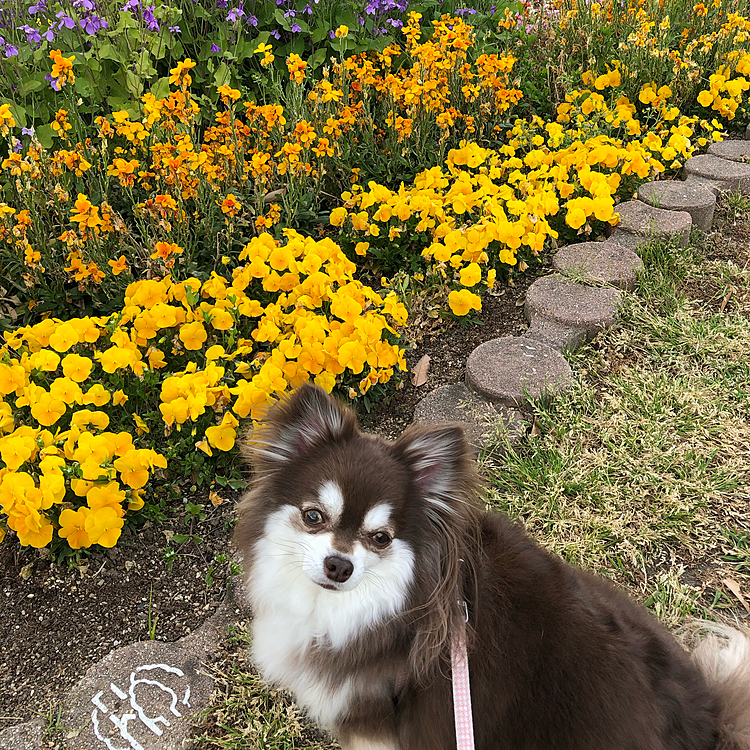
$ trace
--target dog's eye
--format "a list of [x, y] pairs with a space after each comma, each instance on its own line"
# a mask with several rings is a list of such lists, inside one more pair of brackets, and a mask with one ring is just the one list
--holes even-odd
[[382, 532], [377, 532], [371, 535], [371, 539], [377, 546], [381, 547], [385, 547], [391, 543], [391, 537], [387, 533], [380, 531]]
[[303, 512], [303, 518], [306, 523], [313, 526], [323, 523], [324, 519], [322, 513], [319, 511], [314, 509], [310, 509]]

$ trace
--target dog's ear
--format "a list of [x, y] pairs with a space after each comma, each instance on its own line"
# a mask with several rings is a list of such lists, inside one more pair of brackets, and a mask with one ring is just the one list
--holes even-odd
[[321, 388], [311, 384], [304, 384], [290, 396], [283, 399], [272, 407], [260, 426], [253, 431], [247, 445], [247, 452], [252, 463], [259, 469], [270, 469], [280, 466], [322, 444], [351, 436], [356, 432], [356, 419], [352, 411], [343, 406]]
[[441, 515], [454, 515], [460, 512], [459, 505], [466, 501], [466, 490], [472, 492], [474, 488], [472, 461], [472, 453], [462, 428], [457, 425], [445, 425], [430, 427], [411, 425], [394, 444], [395, 455], [410, 469], [422, 497]]

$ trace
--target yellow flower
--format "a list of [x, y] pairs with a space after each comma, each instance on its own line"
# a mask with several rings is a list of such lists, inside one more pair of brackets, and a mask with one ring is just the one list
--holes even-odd
[[235, 443], [236, 437], [236, 428], [239, 424], [238, 420], [228, 411], [224, 416], [222, 422], [219, 426], [212, 426], [206, 429], [206, 438], [211, 446], [220, 450], [225, 451], [231, 450]]
[[86, 548], [92, 545], [88, 535], [85, 530], [85, 522], [87, 517], [90, 512], [88, 508], [83, 507], [75, 511], [67, 508], [62, 511], [59, 518], [60, 528], [58, 532], [60, 537], [66, 539], [72, 549]]
[[93, 367], [93, 363], [91, 359], [77, 354], [69, 354], [63, 358], [62, 363], [63, 373], [66, 377], [79, 383], [85, 381], [89, 376]]
[[82, 403], [87, 404], [92, 404], [98, 407], [105, 405], [110, 401], [111, 394], [104, 386], [99, 383], [92, 385], [89, 389], [83, 396]]
[[150, 431], [147, 425], [143, 419], [137, 414], [133, 414], [133, 419], [136, 425], [136, 433], [139, 435], [150, 433]]
[[449, 305], [453, 313], [458, 316], [464, 316], [468, 314], [471, 309], [479, 311], [481, 308], [481, 298], [467, 289], [461, 289], [463, 290], [450, 292], [448, 299]]
[[112, 396], [112, 402], [114, 406], [119, 406], [125, 404], [128, 400], [128, 396], [124, 393], [122, 389], [117, 389]]
[[191, 350], [200, 350], [207, 339], [207, 333], [202, 323], [198, 321], [182, 325], [179, 332], [179, 337], [186, 349]]
[[128, 270], [128, 266], [127, 261], [124, 255], [122, 255], [116, 260], [108, 260], [108, 264], [109, 264], [112, 270], [113, 275], [117, 276], [121, 273]]
[[349, 32], [349, 28], [345, 25], [342, 24], [336, 29], [335, 34], [335, 38], [345, 38]]
[[69, 323], [62, 323], [56, 327], [54, 333], [50, 336], [49, 341], [50, 346], [58, 352], [67, 352], [73, 346], [79, 343], [79, 337], [75, 328]]
[[477, 263], [471, 263], [460, 271], [460, 283], [464, 286], [470, 287], [476, 285], [481, 279], [481, 269]]
[[31, 413], [40, 425], [46, 426], [50, 426], [56, 423], [67, 411], [67, 407], [64, 401], [51, 395], [50, 393], [44, 392], [38, 398], [31, 406]]
[[336, 226], [342, 226], [348, 215], [346, 208], [342, 207], [337, 207], [331, 211], [329, 221], [331, 225]]
[[91, 510], [85, 519], [84, 526], [85, 532], [88, 536], [91, 543], [100, 545], [109, 548], [114, 547], [120, 536], [124, 521], [111, 506], [106, 505], [95, 510]]

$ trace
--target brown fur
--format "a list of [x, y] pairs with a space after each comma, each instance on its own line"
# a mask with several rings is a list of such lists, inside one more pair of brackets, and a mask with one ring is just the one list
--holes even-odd
[[[315, 387], [307, 386], [272, 411], [267, 426], [250, 439], [250, 456], [257, 473], [254, 489], [242, 503], [235, 543], [245, 556], [246, 572], [252, 581], [254, 543], [263, 535], [264, 518], [281, 503], [293, 502], [323, 477], [335, 477], [344, 493], [346, 512], [360, 518], [372, 502], [384, 497], [394, 502], [396, 534], [411, 544], [416, 554], [416, 572], [408, 607], [400, 615], [369, 630], [336, 652], [321, 646], [310, 656], [323, 679], [339, 685], [352, 674], [376, 684], [387, 677], [388, 692], [358, 699], [336, 730], [345, 749], [366, 738], [399, 750], [450, 750], [455, 747], [450, 676], [450, 645], [455, 622], [464, 615], [457, 602], [459, 595], [468, 602], [471, 686], [477, 750], [750, 750], [741, 733], [750, 729], [750, 714], [735, 708], [730, 729], [725, 709], [733, 700], [747, 709], [747, 700], [737, 694], [750, 680], [709, 685], [683, 649], [656, 619], [607, 582], [571, 566], [532, 543], [521, 528], [499, 514], [484, 512], [477, 496], [477, 478], [463, 432], [457, 427], [410, 427], [394, 444], [359, 432], [354, 416]], [[451, 507], [449, 513], [430, 507], [425, 498], [442, 482], [451, 488], [438, 496]]]

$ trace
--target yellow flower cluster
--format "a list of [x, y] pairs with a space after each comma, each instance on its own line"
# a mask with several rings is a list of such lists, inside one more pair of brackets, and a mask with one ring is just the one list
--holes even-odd
[[[406, 236], [422, 246], [421, 254], [432, 263], [432, 271], [447, 281], [446, 294], [451, 311], [460, 316], [481, 308], [481, 299], [472, 291], [483, 278], [489, 288], [495, 283], [496, 265], [515, 266], [519, 252], [536, 256], [564, 227], [589, 235], [593, 224], [617, 224], [616, 200], [631, 196], [636, 185], [665, 171], [665, 161], [675, 168], [694, 151], [693, 137], [698, 118], [661, 119], [646, 132], [635, 114], [635, 107], [622, 96], [611, 107], [598, 91], [573, 91], [559, 108], [558, 123], [545, 123], [540, 119], [518, 120], [507, 133], [508, 143], [497, 150], [487, 149], [471, 142], [449, 152], [445, 169], [436, 166], [418, 175], [413, 186], [395, 191], [370, 181], [367, 190], [356, 185], [342, 196], [345, 205], [331, 212], [330, 223], [343, 228], [359, 256]], [[616, 85], [616, 76], [609, 74], [605, 86]]]
[[[406, 323], [406, 311], [393, 292], [384, 297], [352, 278], [355, 267], [330, 238], [317, 241], [286, 229], [283, 244], [265, 233], [251, 240], [242, 251], [241, 262], [227, 279], [215, 273], [204, 284], [193, 277], [179, 283], [169, 278], [134, 282], [128, 287], [122, 311], [106, 318], [51, 319], [7, 333], [0, 360], [0, 508], [24, 545], [45, 546], [55, 531], [75, 548], [116, 543], [126, 510], [142, 507], [140, 492], [154, 467], [166, 468], [166, 460], [150, 448], [135, 448], [133, 436], [148, 433], [144, 409], [160, 413], [166, 435], [188, 422], [205, 426], [194, 447], [210, 455], [212, 450], [229, 451], [234, 445], [240, 418], [257, 417], [273, 398], [310, 379], [330, 391], [338, 384], [363, 395], [376, 383], [386, 383], [405, 363], [394, 326]], [[110, 421], [134, 425], [128, 431], [108, 432]], [[141, 415], [132, 410], [131, 402], [141, 403]], [[148, 406], [150, 394], [159, 398]]]

